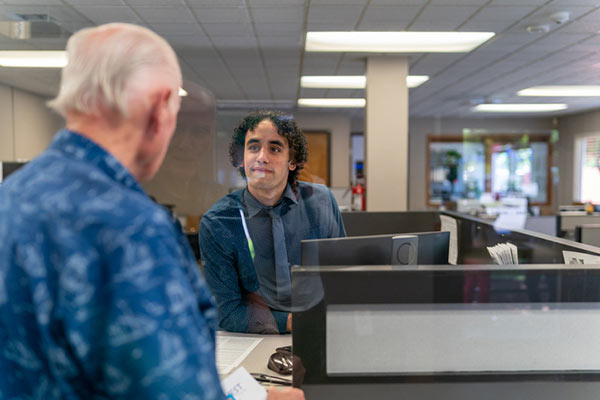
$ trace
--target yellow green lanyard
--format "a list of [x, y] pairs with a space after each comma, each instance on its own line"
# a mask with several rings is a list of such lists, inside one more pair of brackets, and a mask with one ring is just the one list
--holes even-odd
[[239, 210], [245, 235], [247, 240], [248, 246], [251, 256], [252, 260], [254, 261], [255, 256], [255, 252], [253, 242], [251, 238], [250, 237], [245, 218], [242, 208], [240, 206]]

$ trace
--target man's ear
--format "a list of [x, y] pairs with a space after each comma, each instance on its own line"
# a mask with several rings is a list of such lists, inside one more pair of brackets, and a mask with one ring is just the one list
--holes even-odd
[[170, 90], [165, 88], [151, 97], [151, 102], [149, 110], [147, 114], [147, 127], [146, 132], [151, 138], [160, 133], [161, 129], [165, 122], [165, 118], [168, 118], [169, 108], [169, 102], [171, 94]]
[[296, 168], [296, 164], [293, 160], [289, 160], [288, 163], [288, 167], [290, 171], [294, 171]]

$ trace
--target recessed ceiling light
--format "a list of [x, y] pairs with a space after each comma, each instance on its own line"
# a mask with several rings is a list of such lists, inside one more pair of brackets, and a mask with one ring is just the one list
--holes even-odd
[[[366, 76], [305, 76], [301, 77], [301, 87], [306, 88], [319, 88], [342, 89], [364, 89], [366, 86]], [[407, 87], [412, 88], [417, 87], [428, 80], [430, 76], [422, 75], [409, 75], [406, 79]]]
[[557, 103], [537, 104], [529, 103], [531, 104], [524, 103], [519, 104], [480, 104], [472, 108], [471, 110], [477, 112], [543, 112], [558, 111], [567, 109], [567, 104]]
[[345, 31], [343, 32], [307, 32], [305, 47], [305, 51], [326, 52], [356, 52], [401, 53], [444, 52], [469, 52], [488, 40], [496, 34], [492, 32], [419, 32], [413, 31], [389, 32]]
[[188, 95], [187, 91], [186, 91], [182, 88], [180, 87], [178, 91], [179, 96], [183, 97]]
[[546, 86], [536, 86], [521, 90], [516, 93], [520, 96], [531, 96], [564, 97], [591, 97], [600, 96], [600, 85], [550, 85]]
[[299, 98], [298, 101], [298, 105], [302, 107], [312, 107], [335, 108], [361, 108], [365, 107], [366, 101], [364, 98]]
[[18, 67], [41, 68], [61, 68], [67, 65], [67, 56], [65, 51], [0, 51], [0, 66], [7, 67]]

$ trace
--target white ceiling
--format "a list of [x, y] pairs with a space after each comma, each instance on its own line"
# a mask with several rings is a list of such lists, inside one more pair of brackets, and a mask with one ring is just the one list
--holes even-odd
[[[443, 117], [471, 116], [471, 103], [477, 101], [520, 102], [567, 102], [570, 109], [553, 115], [577, 112], [600, 107], [600, 98], [520, 98], [514, 93], [529, 86], [549, 84], [600, 84], [600, 0], [0, 0], [0, 20], [14, 19], [14, 13], [47, 14], [69, 31], [108, 22], [130, 22], [147, 26], [166, 38], [177, 51], [185, 79], [206, 87], [214, 93], [221, 106], [261, 104], [292, 108], [298, 97], [364, 97], [364, 90], [335, 90], [301, 89], [298, 84], [300, 75], [335, 75], [364, 74], [366, 54], [344, 53], [304, 53], [303, 45], [307, 30], [420, 30], [495, 31], [497, 36], [469, 54], [409, 54], [410, 74], [430, 75], [431, 79], [420, 87], [410, 91], [410, 116]], [[59, 84], [59, 72], [55, 70], [0, 68], [0, 82], [48, 96], [55, 94]], [[29, 49], [64, 49], [65, 39], [12, 40], [0, 36], [0, 50]], [[555, 11], [570, 11], [570, 21], [559, 26], [547, 17]], [[527, 25], [547, 24], [551, 27], [548, 33], [527, 33]], [[348, 111], [353, 116], [362, 115], [362, 110]]]

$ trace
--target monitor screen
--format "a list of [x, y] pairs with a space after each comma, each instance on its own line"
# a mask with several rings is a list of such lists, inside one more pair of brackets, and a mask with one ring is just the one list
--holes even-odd
[[306, 240], [302, 241], [302, 248], [301, 261], [302, 265], [409, 265], [413, 264], [432, 265], [448, 264], [449, 232], [421, 232], [419, 233], [374, 235], [339, 238]]

